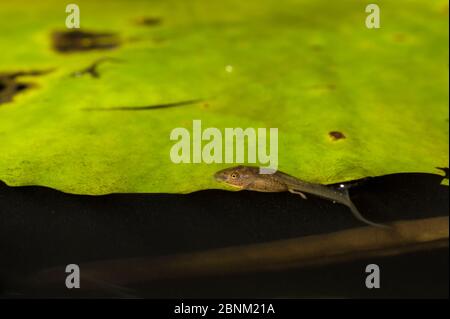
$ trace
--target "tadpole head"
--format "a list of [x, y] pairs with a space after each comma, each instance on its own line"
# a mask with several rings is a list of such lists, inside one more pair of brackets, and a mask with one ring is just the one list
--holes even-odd
[[238, 167], [233, 167], [221, 170], [214, 174], [214, 177], [217, 181], [222, 182], [227, 184], [241, 189], [246, 187], [250, 183], [252, 182], [252, 175], [253, 177], [256, 171], [257, 174], [257, 168], [242, 166], [236, 166]]

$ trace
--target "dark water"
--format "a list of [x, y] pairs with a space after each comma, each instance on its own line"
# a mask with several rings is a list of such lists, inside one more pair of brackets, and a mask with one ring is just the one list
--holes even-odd
[[[96, 197], [72, 195], [41, 187], [9, 187], [0, 183], [0, 292], [0, 296], [37, 296], [22, 290], [15, 282], [24, 276], [49, 267], [97, 260], [164, 255], [269, 241], [323, 233], [361, 226], [346, 207], [311, 196], [305, 202], [300, 196], [288, 193], [225, 192], [213, 190], [184, 195], [154, 194], [116, 194]], [[364, 287], [364, 269], [369, 261], [362, 261], [316, 268], [224, 277], [144, 283], [139, 287], [132, 287], [136, 296], [157, 297], [425, 297], [448, 297], [448, 248], [373, 260], [383, 268], [383, 288], [375, 291]], [[449, 187], [440, 185], [442, 176], [427, 174], [396, 174], [366, 180], [353, 187], [351, 193], [355, 204], [366, 217], [377, 222], [423, 218], [449, 215]], [[114, 296], [114, 292], [92, 292], [89, 296]], [[40, 296], [55, 295], [50, 291], [43, 291]]]

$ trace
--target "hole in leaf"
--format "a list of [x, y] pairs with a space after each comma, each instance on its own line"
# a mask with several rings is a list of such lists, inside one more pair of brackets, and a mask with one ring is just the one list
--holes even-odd
[[346, 137], [342, 132], [336, 131], [331, 131], [330, 133], [329, 131], [329, 136], [330, 136], [332, 140], [337, 141], [335, 140], [345, 139]]

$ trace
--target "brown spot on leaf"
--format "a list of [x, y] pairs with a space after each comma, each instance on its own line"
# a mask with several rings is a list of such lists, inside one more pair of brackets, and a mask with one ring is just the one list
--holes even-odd
[[106, 61], [110, 61], [114, 62], [121, 61], [121, 60], [114, 58], [107, 57], [103, 57], [103, 58], [98, 59], [92, 63], [92, 64], [85, 68], [81, 70], [72, 73], [71, 76], [75, 77], [79, 77], [84, 75], [87, 74], [91, 75], [94, 78], [99, 78], [100, 74], [98, 70], [98, 66], [102, 63]]
[[35, 70], [33, 71], [21, 71], [9, 73], [0, 73], [0, 104], [10, 102], [12, 101], [15, 95], [30, 88], [35, 86], [31, 83], [18, 80], [19, 77], [24, 76], [36, 76], [45, 74], [50, 72], [52, 70], [39, 71], [41, 70]]
[[162, 19], [158, 17], [150, 17], [146, 16], [148, 17], [141, 17], [137, 19], [136, 20], [136, 24], [144, 26], [149, 26], [151, 27], [159, 25], [162, 23]]
[[311, 49], [315, 52], [319, 52], [323, 50], [323, 46], [320, 44], [313, 44], [312, 46], [311, 44]]
[[116, 48], [120, 45], [119, 37], [114, 33], [109, 33], [89, 32], [76, 30], [74, 31], [57, 31], [52, 34], [53, 47], [57, 52], [65, 53], [94, 50], [108, 50]]
[[406, 41], [407, 39], [407, 35], [403, 33], [395, 33], [393, 36], [393, 40], [398, 43], [402, 43]]
[[156, 104], [144, 106], [121, 106], [117, 107], [99, 108], [86, 108], [83, 110], [90, 111], [142, 111], [160, 109], [168, 108], [177, 107], [196, 104], [203, 102], [203, 100], [197, 99], [195, 100], [190, 100], [168, 103]]
[[3, 75], [0, 75], [0, 104], [6, 103], [12, 101], [14, 96], [15, 95], [24, 90], [29, 86], [29, 84], [22, 82], [18, 82], [11, 78]]
[[449, 5], [448, 1], [445, 1], [441, 6], [439, 9], [440, 13], [444, 15], [448, 16], [449, 10]]
[[336, 131], [333, 131], [329, 132], [329, 134], [330, 138], [334, 141], [342, 139], [345, 139], [346, 137], [342, 132]]

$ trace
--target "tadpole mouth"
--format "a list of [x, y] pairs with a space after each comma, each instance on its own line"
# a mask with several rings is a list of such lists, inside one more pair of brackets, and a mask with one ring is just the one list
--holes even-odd
[[216, 172], [214, 175], [214, 178], [218, 181], [224, 181], [225, 179], [225, 175], [223, 171], [218, 171], [220, 172]]

